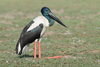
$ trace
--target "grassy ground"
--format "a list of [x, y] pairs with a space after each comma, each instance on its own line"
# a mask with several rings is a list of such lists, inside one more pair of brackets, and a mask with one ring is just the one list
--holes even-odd
[[[100, 65], [100, 0], [40, 0], [42, 1], [36, 0], [0, 0], [0, 67], [52, 67], [50, 66], [55, 67], [99, 67]], [[54, 13], [67, 25], [68, 25], [68, 28], [66, 29], [56, 23], [55, 24], [54, 26], [49, 28], [46, 32], [43, 39], [42, 40], [42, 46], [41, 44], [42, 50], [42, 59], [33, 59], [31, 56], [33, 54], [33, 46], [31, 43], [29, 51], [26, 53], [30, 56], [23, 57], [21, 58], [17, 55], [16, 55], [14, 50], [15, 48], [16, 43], [19, 37], [19, 35], [24, 26], [36, 16], [40, 15], [40, 10], [42, 6], [47, 6], [51, 8]], [[64, 58], [56, 59], [46, 59], [43, 57], [55, 56], [65, 56]]]

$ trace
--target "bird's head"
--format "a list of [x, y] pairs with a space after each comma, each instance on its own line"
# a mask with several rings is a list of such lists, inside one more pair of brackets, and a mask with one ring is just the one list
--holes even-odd
[[65, 27], [68, 27], [60, 21], [51, 11], [48, 7], [43, 7], [41, 10], [42, 15], [46, 17], [46, 18], [49, 17], [51, 18], [49, 19], [52, 19], [59, 23], [60, 24]]

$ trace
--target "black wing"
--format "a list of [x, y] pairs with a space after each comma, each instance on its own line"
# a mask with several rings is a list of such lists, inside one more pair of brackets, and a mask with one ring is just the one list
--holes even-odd
[[34, 22], [35, 21], [31, 21], [30, 23], [26, 25], [22, 31], [20, 36], [22, 36], [26, 31], [27, 33], [27, 30]]
[[36, 39], [40, 38], [43, 27], [43, 24], [40, 24], [40, 25], [33, 29], [27, 32], [23, 32], [25, 33], [21, 35], [20, 40], [23, 45], [25, 45], [31, 43]]

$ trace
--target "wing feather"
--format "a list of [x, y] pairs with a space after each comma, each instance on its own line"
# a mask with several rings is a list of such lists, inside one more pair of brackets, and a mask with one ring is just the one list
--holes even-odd
[[27, 32], [23, 32], [25, 33], [20, 37], [22, 38], [20, 38], [22, 43], [25, 44], [31, 43], [36, 39], [40, 38], [43, 27], [43, 24], [40, 24], [40, 25], [31, 30]]
[[27, 29], [34, 23], [33, 19], [30, 23], [25, 26], [21, 33], [21, 37], [26, 31], [27, 33]]

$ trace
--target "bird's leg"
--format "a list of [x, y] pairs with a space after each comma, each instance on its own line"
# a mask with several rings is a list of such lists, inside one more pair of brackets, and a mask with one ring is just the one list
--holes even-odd
[[40, 41], [38, 41], [38, 54], [39, 56], [37, 57], [41, 58], [41, 50]]
[[34, 42], [34, 58], [36, 58], [36, 42]]

